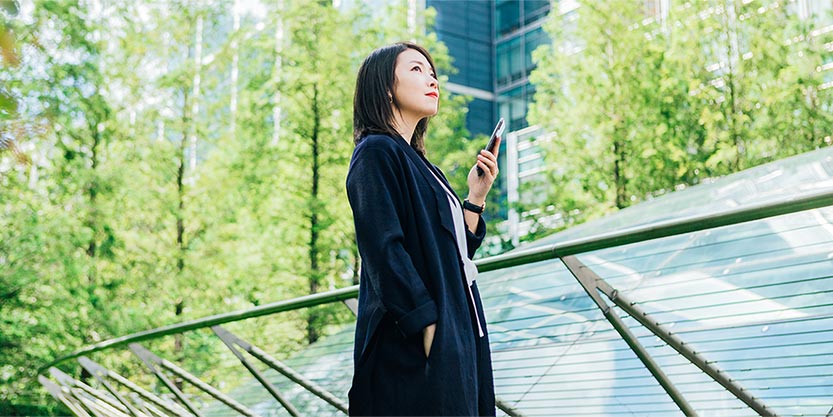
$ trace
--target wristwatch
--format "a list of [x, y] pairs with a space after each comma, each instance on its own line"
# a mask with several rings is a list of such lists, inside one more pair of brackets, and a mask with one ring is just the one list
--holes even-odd
[[466, 199], [463, 203], [463, 208], [470, 211], [474, 213], [481, 214], [483, 213], [485, 206], [485, 204], [481, 206], [476, 205], [472, 203], [468, 200]]

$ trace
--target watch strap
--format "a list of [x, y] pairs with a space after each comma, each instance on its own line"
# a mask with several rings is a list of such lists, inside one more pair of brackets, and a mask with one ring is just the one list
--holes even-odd
[[463, 201], [463, 208], [470, 211], [478, 214], [482, 214], [484, 210], [485, 204], [483, 206], [479, 206], [472, 203], [468, 200], [467, 199]]

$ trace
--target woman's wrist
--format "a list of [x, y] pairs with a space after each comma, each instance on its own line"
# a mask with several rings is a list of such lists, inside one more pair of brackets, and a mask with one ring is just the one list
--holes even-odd
[[483, 197], [473, 196], [472, 194], [468, 194], [470, 195], [465, 199], [467, 200], [471, 203], [478, 206], [484, 206], [485, 204], [485, 196]]
[[485, 205], [483, 204], [478, 205], [473, 203], [467, 199], [463, 201], [463, 207], [464, 209], [477, 214], [482, 214], [485, 208]]

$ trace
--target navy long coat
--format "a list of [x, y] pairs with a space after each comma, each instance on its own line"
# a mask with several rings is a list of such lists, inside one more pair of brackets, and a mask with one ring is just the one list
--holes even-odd
[[[472, 288], [477, 310], [476, 316], [470, 302], [446, 193], [429, 170], [429, 165], [448, 186], [444, 175], [419, 154], [401, 136], [371, 135], [363, 139], [354, 150], [347, 178], [347, 192], [354, 216], [357, 242], [362, 261], [358, 313], [354, 347], [354, 378], [349, 394], [350, 415], [463, 415], [468, 416], [495, 415], [494, 389], [488, 335], [480, 338], [475, 317], [479, 318], [485, 334], [486, 324], [476, 284]], [[481, 217], [474, 234], [466, 228], [468, 257], [471, 258], [485, 236], [485, 225]], [[424, 353], [422, 329], [436, 322], [436, 331], [429, 357]]]

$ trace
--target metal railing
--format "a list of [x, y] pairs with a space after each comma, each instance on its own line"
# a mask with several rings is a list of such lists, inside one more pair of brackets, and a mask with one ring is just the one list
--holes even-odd
[[[216, 315], [115, 338], [83, 348], [59, 358], [39, 370], [41, 374], [49, 372], [58, 383], [42, 375], [39, 379], [48, 391], [78, 416], [116, 415], [135, 416], [201, 416], [200, 412], [158, 368], [162, 368], [178, 376], [243, 415], [258, 414], [175, 365], [151, 353], [139, 343], [201, 329], [211, 329], [273, 397], [292, 415], [300, 413], [236, 350], [240, 348], [345, 414], [347, 409], [343, 401], [250, 343], [243, 340], [220, 326], [224, 324], [357, 298], [358, 285], [336, 290], [268, 304], [255, 308]], [[773, 411], [665, 328], [586, 266], [576, 259], [575, 255], [661, 238], [825, 207], [833, 205], [833, 190], [827, 189], [802, 195], [785, 201], [757, 204], [713, 214], [694, 216], [627, 229], [580, 239], [521, 250], [476, 261], [479, 271], [485, 272], [554, 259], [561, 260], [624, 340], [685, 415], [696, 415], [696, 411], [692, 408], [621, 320], [600, 297], [601, 293], [741, 401], [760, 415], [775, 415]], [[162, 398], [143, 389], [121, 376], [105, 369], [86, 358], [88, 354], [128, 346], [174, 395], [180, 404]], [[79, 360], [82, 366], [99, 381], [106, 391], [97, 390], [60, 372], [55, 366], [74, 359]], [[109, 378], [135, 394], [132, 401], [122, 397], [106, 382]], [[522, 415], [498, 398], [498, 407], [508, 415]]]

